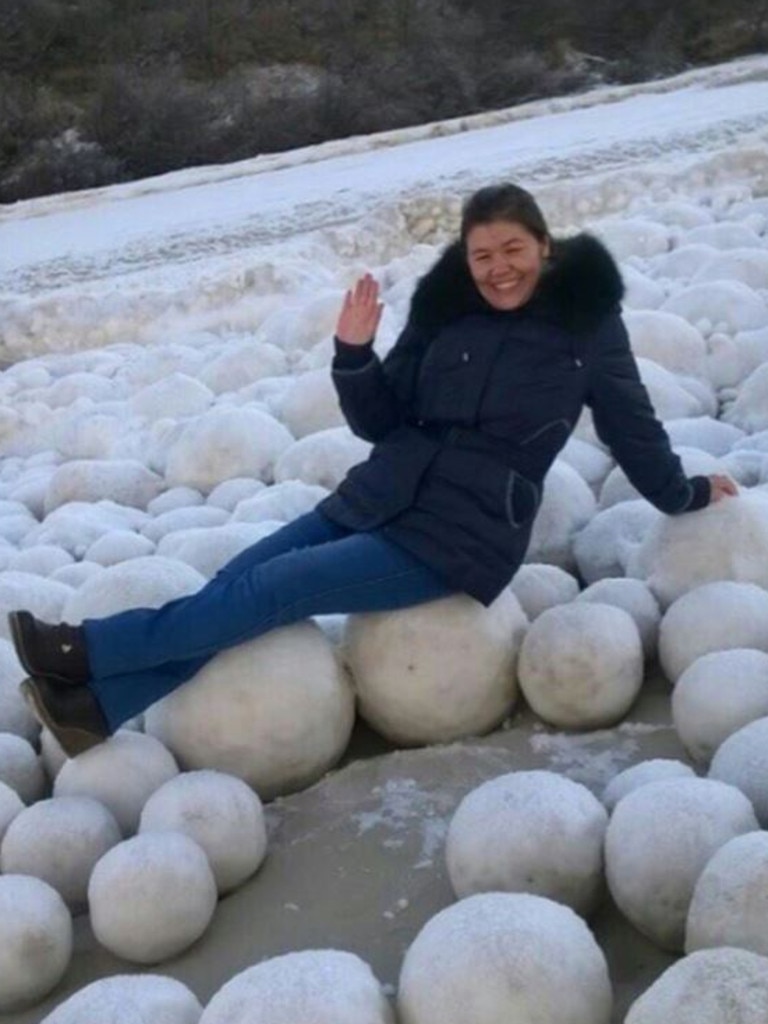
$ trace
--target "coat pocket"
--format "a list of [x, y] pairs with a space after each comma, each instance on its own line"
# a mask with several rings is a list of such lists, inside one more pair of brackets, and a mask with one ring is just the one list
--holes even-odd
[[529, 525], [534, 518], [538, 510], [541, 498], [540, 489], [526, 477], [514, 470], [511, 470], [507, 481], [505, 506], [507, 518], [511, 526], [516, 529]]

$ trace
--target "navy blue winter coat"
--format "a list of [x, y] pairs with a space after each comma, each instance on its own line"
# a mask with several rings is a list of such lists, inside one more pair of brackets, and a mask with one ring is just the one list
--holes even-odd
[[375, 444], [366, 461], [352, 468], [337, 490], [318, 506], [332, 520], [356, 531], [378, 530], [441, 574], [451, 585], [489, 605], [509, 582], [525, 556], [546, 473], [573, 430], [584, 405], [591, 407], [596, 430], [638, 490], [662, 512], [673, 514], [705, 507], [711, 494], [707, 477], [687, 478], [641, 382], [619, 309], [623, 286], [616, 263], [600, 242], [586, 234], [554, 246], [553, 256], [532, 298], [519, 310], [499, 312], [485, 302], [472, 281], [460, 243], [452, 244], [416, 287], [406, 328], [382, 363], [371, 346], [338, 345], [332, 373], [343, 411], [353, 432]]

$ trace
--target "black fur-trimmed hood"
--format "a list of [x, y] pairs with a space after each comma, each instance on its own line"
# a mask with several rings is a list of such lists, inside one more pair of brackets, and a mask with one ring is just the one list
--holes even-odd
[[[535, 293], [529, 303], [539, 313], [571, 331], [582, 333], [597, 325], [601, 318], [616, 308], [624, 293], [624, 286], [617, 264], [605, 246], [594, 236], [583, 233], [568, 239], [553, 240], [552, 253]], [[466, 261], [462, 243], [456, 240], [446, 248], [434, 266], [420, 279], [413, 296], [408, 322], [420, 333], [432, 336], [449, 323], [469, 314], [489, 311], [493, 308], [483, 299], [472, 280]]]

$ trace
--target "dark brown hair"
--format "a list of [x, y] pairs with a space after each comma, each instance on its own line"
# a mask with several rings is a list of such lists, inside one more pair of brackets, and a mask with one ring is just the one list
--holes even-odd
[[503, 183], [484, 187], [473, 194], [463, 203], [460, 235], [462, 243], [466, 245], [467, 236], [474, 226], [500, 220], [521, 224], [542, 243], [550, 238], [549, 230], [545, 219], [537, 203], [531, 194], [521, 187], [511, 183]]

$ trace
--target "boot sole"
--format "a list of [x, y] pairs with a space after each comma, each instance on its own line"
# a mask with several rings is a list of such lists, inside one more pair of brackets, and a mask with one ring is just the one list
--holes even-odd
[[17, 656], [22, 666], [29, 676], [40, 676], [50, 680], [55, 683], [68, 686], [77, 685], [74, 681], [58, 674], [44, 672], [32, 663], [26, 650], [24, 632], [17, 612], [9, 612], [8, 617], [12, 640]]
[[32, 679], [25, 679], [20, 685], [20, 689], [26, 702], [39, 722], [50, 731], [69, 758], [73, 758], [104, 742], [108, 737], [98, 735], [85, 729], [63, 726], [56, 722], [51, 716], [45, 704], [37, 690]]

